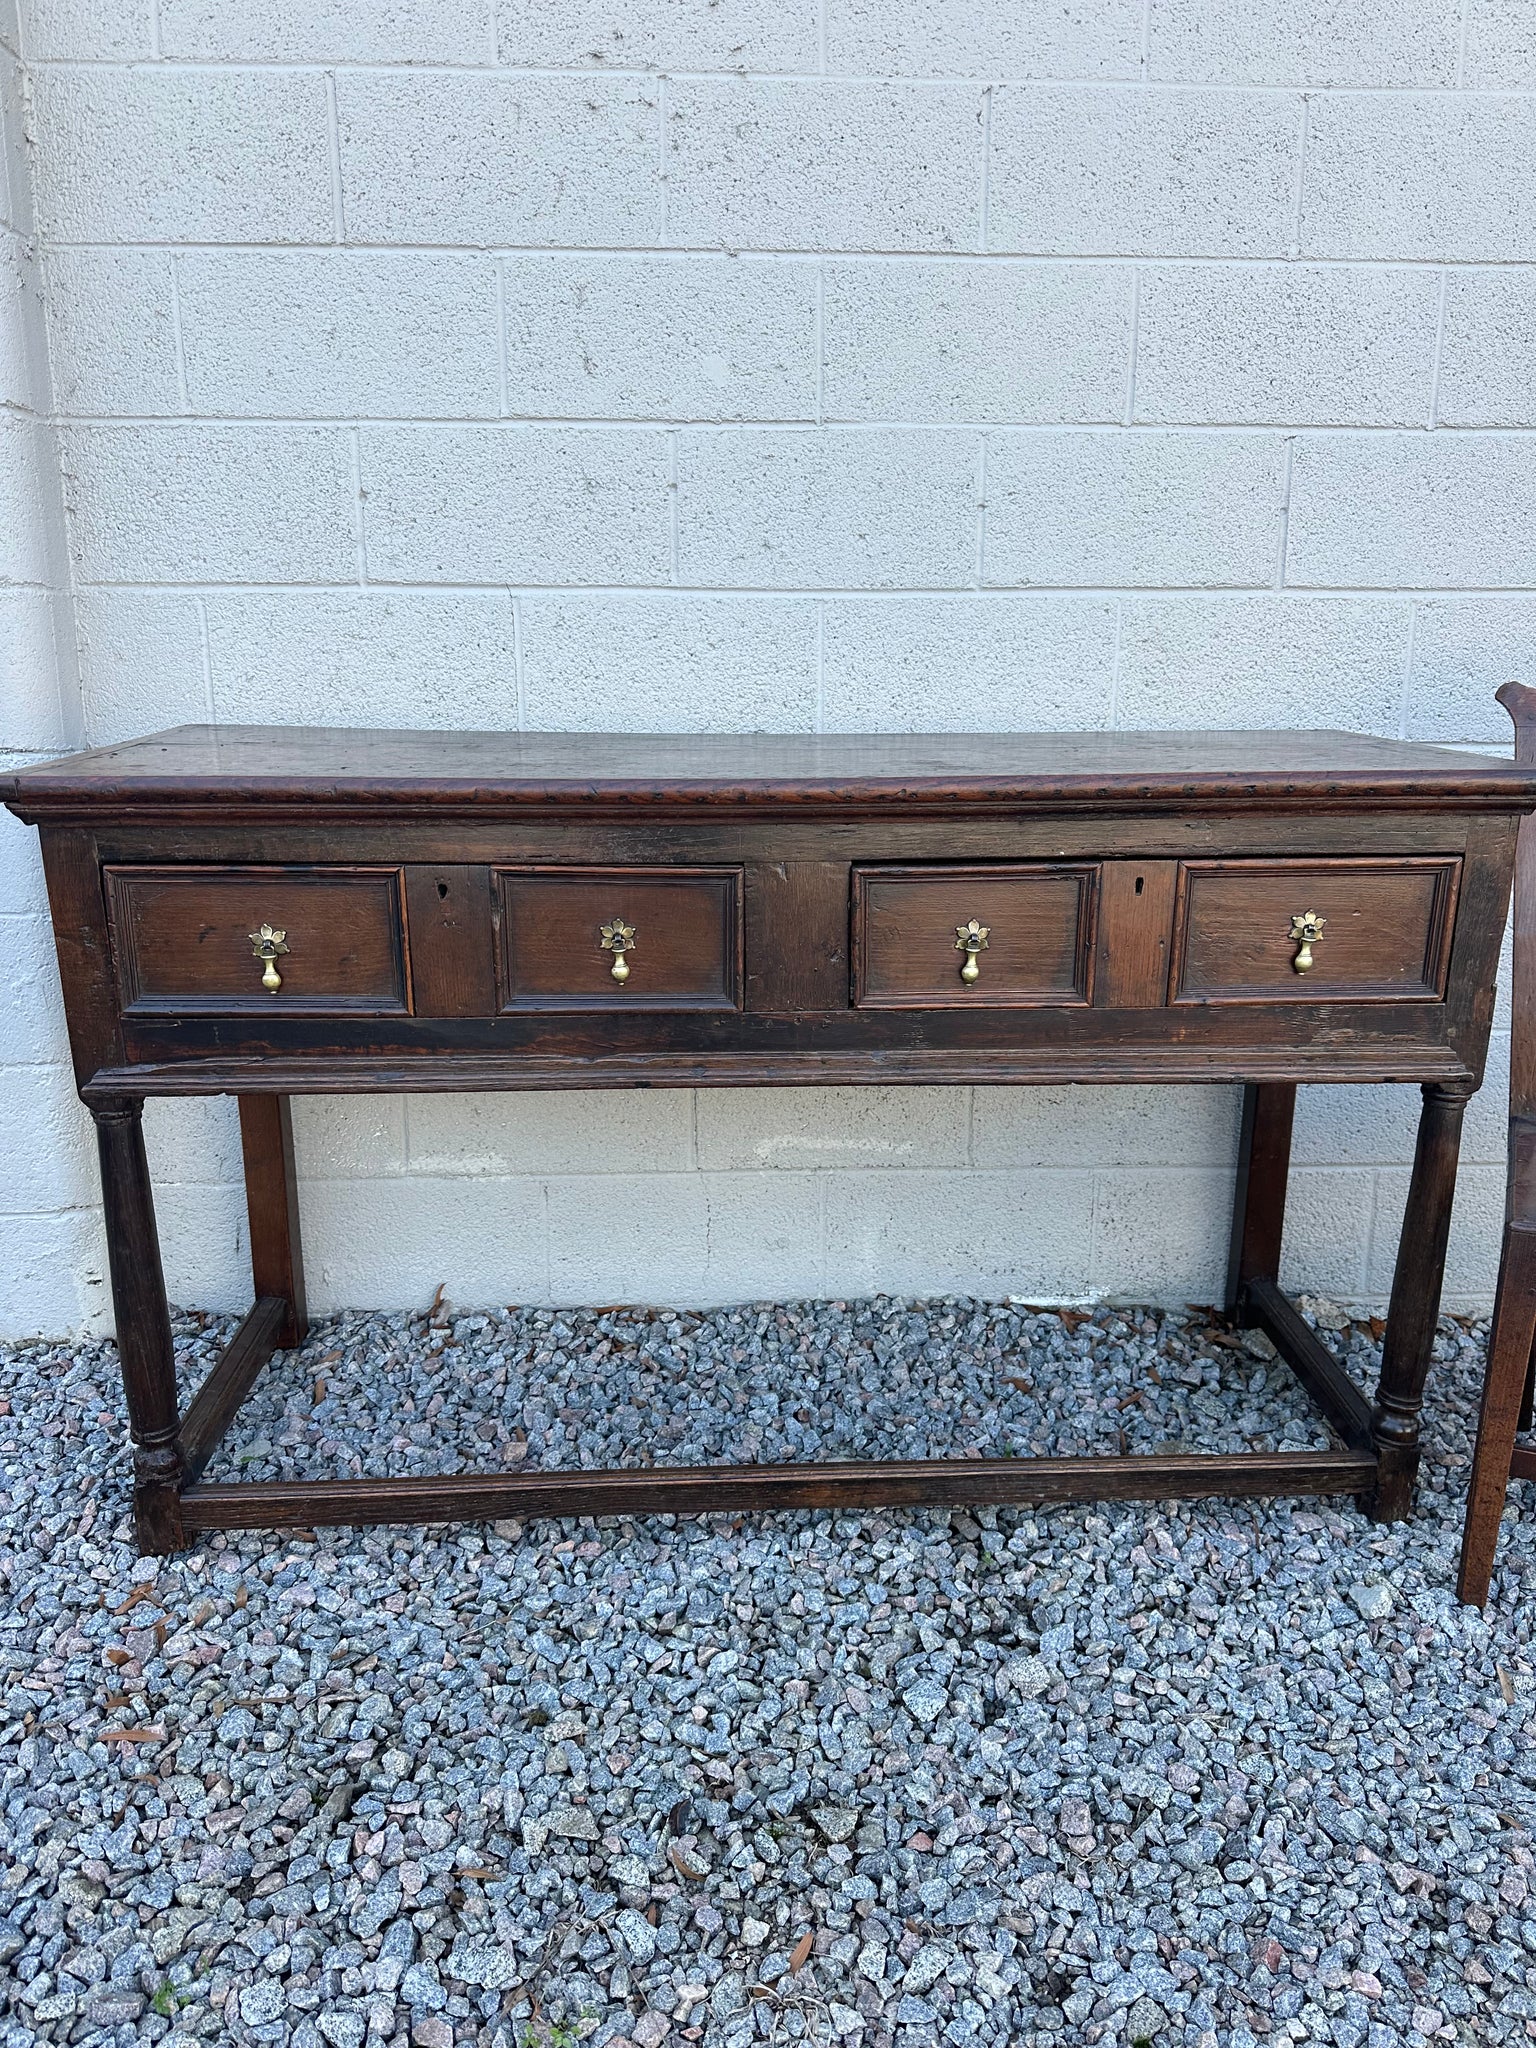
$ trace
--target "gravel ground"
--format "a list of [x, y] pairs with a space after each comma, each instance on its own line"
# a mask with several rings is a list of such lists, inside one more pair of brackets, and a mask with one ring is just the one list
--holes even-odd
[[[1346, 1503], [1244, 1503], [631, 1521], [215, 1538], [179, 1559], [138, 1561], [129, 1549], [115, 1357], [108, 1344], [0, 1348], [7, 1608], [0, 1626], [0, 2048], [47, 2042], [526, 2048], [677, 2043], [1031, 2044], [1493, 2043], [1536, 2038], [1536, 1756], [1530, 1741], [1536, 1516], [1508, 1527], [1487, 1620], [1457, 1606], [1451, 1590], [1483, 1327], [1445, 1322], [1438, 1341], [1422, 1502], [1412, 1524], [1378, 1530]], [[451, 1439], [466, 1463], [572, 1464], [784, 1455], [1301, 1445], [1324, 1439], [1262, 1339], [1233, 1337], [1208, 1311], [1053, 1314], [1014, 1304], [879, 1301], [669, 1314], [622, 1310], [337, 1318], [266, 1374], [222, 1471], [419, 1471]], [[1313, 1315], [1369, 1386], [1378, 1334], [1318, 1302]], [[177, 1339], [192, 1382], [229, 1323], [183, 1316]]]

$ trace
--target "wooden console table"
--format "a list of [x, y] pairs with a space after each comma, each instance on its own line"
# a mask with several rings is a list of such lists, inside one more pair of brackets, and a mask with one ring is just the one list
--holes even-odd
[[[165, 1553], [202, 1528], [857, 1504], [1296, 1493], [1354, 1494], [1381, 1520], [1407, 1513], [1417, 1464], [1420, 1404], [1438, 1306], [1463, 1108], [1483, 1068], [1519, 815], [1536, 807], [1536, 767], [1334, 733], [881, 737], [689, 737], [414, 733], [190, 727], [11, 774], [0, 797], [41, 832], [77, 1085], [95, 1118], [142, 1549]], [[293, 1093], [786, 1083], [1244, 1082], [1229, 1305], [1269, 1334], [1338, 1436], [1339, 1448], [1299, 1453], [839, 1463], [207, 1484], [202, 1471], [266, 1360], [306, 1329], [288, 1099]], [[1277, 1286], [1295, 1084], [1418, 1082], [1423, 1108], [1376, 1401], [1364, 1399]], [[140, 1120], [146, 1095], [227, 1094], [239, 1098], [256, 1304], [182, 1415]]]

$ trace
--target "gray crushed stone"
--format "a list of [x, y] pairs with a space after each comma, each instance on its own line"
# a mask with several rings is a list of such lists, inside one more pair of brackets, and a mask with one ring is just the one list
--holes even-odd
[[[0, 2044], [291, 2043], [296, 2048], [545, 2048], [850, 2042], [861, 2048], [1077, 2043], [1238, 2048], [1279, 2041], [1373, 2048], [1536, 2039], [1535, 1516], [1509, 1518], [1488, 1617], [1458, 1607], [1451, 1587], [1485, 1328], [1447, 1320], [1438, 1334], [1420, 1507], [1411, 1524], [1378, 1529], [1346, 1502], [1210, 1503], [634, 1520], [213, 1538], [176, 1560], [137, 1560], [129, 1546], [120, 1401], [110, 1344], [0, 1346], [5, 1598], [0, 1639]], [[874, 1301], [685, 1313], [604, 1310], [335, 1317], [269, 1369], [210, 1477], [775, 1458], [1309, 1446], [1328, 1440], [1268, 1347], [1203, 1310], [1060, 1314], [1013, 1303]], [[1312, 1318], [1367, 1388], [1379, 1356], [1373, 1329], [1317, 1301]], [[188, 1314], [176, 1326], [188, 1386], [201, 1378], [231, 1324]]]

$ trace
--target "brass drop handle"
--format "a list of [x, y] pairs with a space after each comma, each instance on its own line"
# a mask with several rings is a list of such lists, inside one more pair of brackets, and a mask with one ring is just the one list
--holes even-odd
[[1302, 913], [1292, 914], [1289, 939], [1299, 947], [1292, 964], [1296, 974], [1306, 974], [1314, 965], [1313, 945], [1321, 940], [1326, 920], [1313, 911], [1309, 910]]
[[990, 928], [982, 925], [974, 917], [966, 924], [957, 927], [956, 950], [963, 952], [965, 956], [960, 972], [961, 981], [969, 986], [976, 983], [980, 976], [978, 953], [988, 948]]
[[600, 927], [600, 948], [613, 954], [611, 973], [613, 979], [622, 984], [627, 982], [631, 971], [625, 954], [636, 946], [636, 928], [616, 918]]
[[282, 985], [282, 977], [275, 964], [278, 956], [290, 953], [285, 930], [263, 923], [258, 930], [247, 934], [253, 946], [254, 957], [265, 964], [260, 984], [272, 995], [278, 993]]

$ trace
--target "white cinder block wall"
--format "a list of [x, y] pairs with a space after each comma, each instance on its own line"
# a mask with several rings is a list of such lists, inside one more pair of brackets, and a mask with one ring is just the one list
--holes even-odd
[[[105, 1255], [95, 1203], [90, 1125], [73, 1092], [36, 836], [0, 812], [0, 1324], [0, 1332], [68, 1331], [101, 1321], [105, 1302]], [[80, 745], [83, 737], [70, 608], [61, 496], [24, 125], [25, 81], [19, 64], [17, 23], [0, 0], [0, 590], [0, 767], [18, 766]]]
[[[193, 719], [577, 728], [934, 729], [1322, 724], [1502, 747], [1494, 686], [1531, 668], [1536, 580], [1536, 31], [1523, 0], [318, 0], [23, 0], [7, 262], [44, 285], [50, 387], [11, 350], [5, 431], [29, 456], [6, 472], [6, 747], [29, 753]], [[1234, 1093], [945, 1090], [430, 1098], [303, 1106], [300, 1137], [312, 1293], [321, 1305], [552, 1300], [695, 1300], [891, 1289], [1210, 1298], [1219, 1287], [1235, 1130]], [[53, 1329], [98, 1294], [29, 854], [9, 833], [6, 1074], [6, 1325]], [[1371, 1302], [1387, 1289], [1417, 1096], [1308, 1092], [1286, 1260], [1292, 1282]], [[235, 1305], [246, 1289], [231, 1123], [222, 1108], [151, 1109], [169, 1279], [181, 1300]], [[1490, 1297], [1501, 1190], [1503, 1039], [1466, 1145], [1448, 1298], [1469, 1307]], [[73, 638], [55, 663], [47, 630], [56, 572], [27, 539], [51, 486], [50, 402], [67, 498]], [[36, 230], [15, 207], [30, 174]]]

